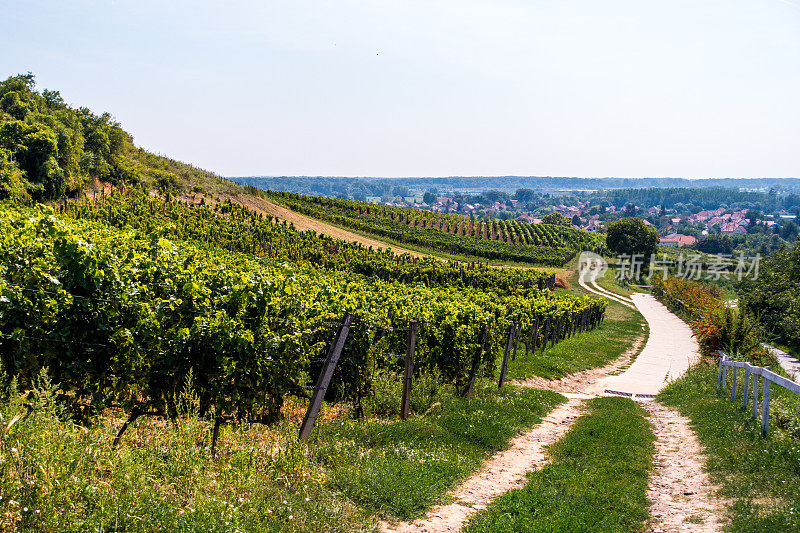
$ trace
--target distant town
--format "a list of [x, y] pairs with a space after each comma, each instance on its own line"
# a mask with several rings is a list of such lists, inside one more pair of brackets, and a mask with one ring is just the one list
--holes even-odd
[[[441, 196], [432, 191], [417, 195], [386, 197], [365, 197], [367, 202], [426, 211], [459, 214], [468, 216], [524, 220], [537, 225], [548, 213], [560, 213], [572, 227], [589, 231], [603, 232], [609, 222], [627, 217], [639, 217], [659, 231], [662, 245], [670, 247], [696, 246], [701, 240], [719, 242], [718, 236], [743, 236], [731, 242], [744, 242], [746, 235], [760, 235], [762, 242], [765, 237], [773, 237], [767, 248], [775, 248], [782, 243], [796, 238], [800, 229], [798, 222], [799, 205], [787, 206], [787, 201], [765, 202], [739, 202], [750, 206], [722, 205], [713, 209], [705, 209], [694, 204], [676, 203], [672, 206], [629, 203], [614, 204], [594, 197], [583, 201], [573, 196], [556, 196], [520, 189], [514, 195], [498, 191], [489, 191], [476, 195], [455, 194], [450, 196]], [[729, 250], [709, 250], [717, 253]], [[741, 194], [760, 194], [748, 191]]]

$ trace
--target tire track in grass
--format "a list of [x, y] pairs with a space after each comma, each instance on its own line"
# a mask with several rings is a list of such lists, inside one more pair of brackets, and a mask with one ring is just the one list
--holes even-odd
[[654, 440], [647, 414], [634, 402], [628, 398], [602, 397], [586, 401], [588, 414], [579, 420], [565, 436], [550, 449], [551, 463], [530, 475], [525, 486], [504, 495], [485, 511], [476, 516], [465, 530], [471, 532], [504, 533], [514, 531], [553, 531], [576, 532], [613, 531], [642, 531], [649, 517], [649, 502], [646, 496], [651, 459], [654, 452]]
[[528, 472], [540, 468], [546, 464], [547, 460], [546, 450], [548, 446], [558, 441], [584, 412], [580, 399], [572, 399], [555, 409], [531, 430], [513, 439], [508, 449], [493, 456], [475, 473], [448, 495], [452, 503], [438, 506], [429, 511], [424, 518], [409, 522], [391, 523], [381, 522], [381, 531], [385, 533], [401, 533], [422, 532], [431, 533], [459, 531], [469, 518], [488, 505], [503, 493], [523, 485]]
[[690, 421], [678, 412], [653, 401], [639, 403], [650, 415], [651, 424], [657, 437], [656, 446], [655, 469], [650, 478], [648, 497], [652, 501], [650, 531], [654, 533], [691, 532], [703, 533], [720, 531], [722, 527], [722, 502], [712, 495], [718, 488], [711, 484], [704, 469], [705, 461], [703, 450], [696, 436], [690, 427]]

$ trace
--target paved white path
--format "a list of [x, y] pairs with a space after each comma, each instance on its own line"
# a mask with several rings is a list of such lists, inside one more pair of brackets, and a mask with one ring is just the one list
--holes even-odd
[[604, 379], [601, 384], [606, 392], [619, 392], [647, 397], [656, 394], [670, 382], [675, 380], [687, 371], [689, 367], [700, 359], [699, 347], [690, 327], [651, 295], [636, 293], [630, 297], [649, 325], [649, 335], [646, 345], [635, 361], [624, 373]]
[[596, 280], [601, 271], [600, 267], [596, 264], [584, 266], [585, 270], [578, 272], [578, 284], [586, 291], [594, 294], [617, 302], [629, 308], [636, 309], [633, 301], [629, 298], [609, 291], [597, 284]]
[[[678, 378], [693, 364], [699, 360], [699, 348], [688, 325], [650, 295], [636, 293], [629, 298], [614, 294], [598, 286], [594, 279], [579, 279], [581, 286], [588, 291], [639, 310], [649, 324], [649, 336], [643, 351], [623, 374], [602, 378], [594, 384], [587, 383], [584, 390], [565, 394], [570, 400], [553, 411], [538, 425], [513, 440], [510, 448], [493, 456], [480, 469], [449, 494], [450, 503], [435, 507], [419, 520], [397, 523], [381, 522], [381, 533], [442, 533], [459, 531], [473, 516], [502, 494], [525, 484], [527, 473], [547, 464], [546, 447], [561, 438], [582, 414], [582, 400], [613, 392], [629, 395], [637, 400], [647, 400], [659, 392], [670, 381]], [[648, 531], [653, 533], [716, 532], [720, 530], [723, 503], [716, 499], [703, 467], [705, 462], [703, 451], [692, 431], [688, 420], [677, 412], [654, 402], [646, 401], [641, 404], [649, 413], [656, 439], [655, 470], [650, 479], [648, 497], [652, 503]]]
[[765, 344], [764, 347], [775, 356], [779, 364], [787, 373], [793, 381], [800, 383], [800, 360], [785, 352], [784, 351], [769, 345]]

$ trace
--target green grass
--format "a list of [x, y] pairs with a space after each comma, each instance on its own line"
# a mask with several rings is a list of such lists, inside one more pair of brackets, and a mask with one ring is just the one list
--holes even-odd
[[[437, 400], [422, 414], [401, 422], [395, 417], [361, 421], [347, 420], [352, 406], [325, 406], [308, 447], [296, 439], [302, 402], [297, 403], [288, 420], [273, 426], [238, 424], [222, 427], [216, 458], [208, 453], [212, 422], [194, 414], [189, 400], [177, 428], [162, 420], [141, 417], [127, 432], [117, 450], [110, 445], [123, 420], [122, 413], [107, 413], [88, 428], [62, 420], [55, 398], [57, 388], [46, 385], [25, 395], [0, 393], [0, 531], [209, 531], [213, 532], [332, 531], [372, 531], [377, 525], [377, 515], [403, 518], [421, 514], [428, 506], [443, 499], [450, 488], [479, 467], [490, 454], [507, 446], [510, 438], [533, 425], [565, 398], [555, 393], [510, 387], [498, 391], [493, 383], [481, 383], [471, 401], [460, 399], [440, 386], [433, 396], [418, 390], [417, 408], [422, 410], [426, 401]], [[36, 410], [24, 421], [16, 415], [27, 413], [23, 401], [32, 402]]]
[[322, 424], [311, 445], [314, 460], [325, 466], [330, 484], [358, 506], [390, 518], [407, 519], [419, 516], [434, 503], [442, 501], [446, 492], [460, 480], [475, 471], [492, 453], [506, 448], [512, 437], [537, 423], [553, 408], [565, 400], [561, 395], [552, 392], [508, 386], [498, 391], [494, 383], [484, 383], [473, 400], [465, 400], [453, 395], [446, 398], [427, 416], [389, 423], [378, 421], [360, 422], [350, 421]]
[[[629, 297], [636, 292], [642, 292], [642, 289], [638, 288], [634, 289], [624, 285], [616, 278], [617, 274], [617, 270], [610, 266], [603, 275], [603, 276], [596, 279], [596, 283], [602, 288], [614, 294], [620, 295], [625, 297]], [[642, 276], [647, 276], [649, 265], [644, 265], [642, 268]], [[635, 284], [649, 284], [649, 281], [643, 277], [640, 281], [634, 281]]]
[[[731, 498], [729, 531], [742, 532], [775, 532], [800, 531], [800, 440], [793, 438], [774, 423], [770, 425], [770, 436], [764, 439], [760, 434], [760, 422], [752, 419], [749, 412], [741, 409], [740, 393], [736, 404], [730, 403], [730, 392], [716, 394], [717, 369], [710, 365], [701, 365], [690, 370], [687, 375], [669, 386], [658, 395], [658, 401], [676, 408], [691, 419], [693, 427], [708, 456], [707, 465], [712, 481], [720, 485], [720, 497]], [[778, 387], [771, 387], [774, 396], [779, 403], [785, 393]], [[740, 371], [739, 386], [742, 382]]]
[[589, 401], [590, 414], [578, 420], [565, 437], [551, 448], [551, 463], [530, 475], [526, 487], [506, 493], [477, 515], [466, 528], [467, 532], [547, 532], [613, 531], [626, 532], [643, 530], [649, 515], [649, 503], [646, 494], [654, 449], [654, 437], [644, 411], [630, 399], [607, 397]]
[[[610, 302], [606, 314], [606, 318], [596, 330], [578, 334], [542, 351], [538, 348], [535, 354], [525, 355], [524, 345], [520, 342], [517, 358], [509, 362], [508, 379], [524, 379], [538, 376], [548, 379], [556, 379], [575, 372], [603, 366], [616, 359], [629, 349], [636, 339], [646, 335], [646, 323], [639, 312], [614, 302]], [[640, 348], [644, 346], [643, 341]]]

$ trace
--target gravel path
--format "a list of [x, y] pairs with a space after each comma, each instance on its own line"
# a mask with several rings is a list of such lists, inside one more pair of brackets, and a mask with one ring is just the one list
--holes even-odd
[[[511, 448], [492, 457], [480, 470], [451, 493], [452, 503], [434, 508], [421, 520], [394, 524], [382, 523], [381, 530], [387, 533], [458, 531], [471, 517], [503, 493], [524, 483], [526, 472], [540, 468], [547, 463], [546, 447], [560, 439], [582, 413], [581, 399], [598, 395], [622, 393], [635, 399], [649, 414], [656, 441], [655, 469], [650, 479], [648, 497], [652, 503], [649, 530], [654, 533], [669, 532], [713, 532], [721, 530], [724, 502], [714, 497], [715, 486], [711, 485], [704, 470], [705, 457], [688, 419], [676, 411], [649, 400], [671, 381], [678, 378], [693, 364], [699, 360], [699, 348], [688, 325], [650, 295], [633, 294], [631, 300], [649, 324], [649, 336], [642, 352], [625, 372], [614, 376], [630, 359], [637, 347], [605, 367], [583, 372], [554, 381], [536, 379], [523, 381], [519, 385], [559, 391], [572, 399], [553, 412], [532, 430], [512, 441]], [[579, 277], [579, 283], [588, 291], [605, 297], [607, 292], [590, 281], [592, 288]]]
[[777, 359], [779, 364], [787, 373], [793, 381], [800, 383], [800, 360], [787, 353], [784, 351], [766, 344], [763, 346]]
[[656, 402], [640, 402], [641, 406], [648, 411], [653, 430], [657, 437], [656, 443], [655, 470], [650, 478], [648, 496], [652, 504], [650, 509], [651, 515], [650, 531], [654, 533], [691, 532], [715, 532], [721, 530], [720, 517], [722, 513], [723, 503], [712, 495], [715, 489], [703, 468], [705, 460], [702, 448], [690, 427], [690, 421], [679, 413]]
[[632, 309], [636, 309], [634, 302], [630, 298], [617, 294], [611, 292], [603, 288], [597, 284], [596, 279], [600, 272], [600, 265], [596, 263], [584, 266], [585, 270], [578, 271], [578, 283], [585, 291], [604, 298], [612, 300]]

